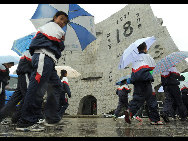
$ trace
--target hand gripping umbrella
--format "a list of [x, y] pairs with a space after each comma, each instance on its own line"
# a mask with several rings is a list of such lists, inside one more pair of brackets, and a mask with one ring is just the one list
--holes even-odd
[[179, 63], [187, 58], [188, 58], [188, 52], [186, 51], [182, 51], [178, 52], [174, 52], [165, 57], [158, 62], [157, 61], [156, 66], [154, 70], [153, 71], [153, 75], [164, 72], [165, 71], [166, 71], [175, 65]]
[[23, 56], [22, 55], [28, 48], [29, 50], [29, 46], [32, 40], [36, 33], [34, 32], [22, 38], [18, 39], [13, 42], [13, 45], [11, 49], [16, 52], [19, 56]]
[[65, 39], [65, 43], [64, 41], [65, 46], [65, 50], [81, 50], [83, 51], [90, 43], [96, 39], [96, 36], [94, 22], [94, 17], [79, 6], [76, 4], [39, 4], [34, 14], [31, 19], [31, 21], [37, 30], [40, 26], [41, 26], [45, 24], [53, 19], [53, 17], [57, 11], [62, 11], [66, 13], [67, 13], [69, 21], [70, 21], [66, 26], [61, 29], [65, 32], [66, 32]]
[[133, 43], [125, 50], [124, 51], [124, 52], [120, 60], [119, 66], [118, 67], [119, 69], [123, 69], [133, 61], [139, 53], [137, 47], [144, 42], [145, 42], [147, 46], [147, 49], [148, 51], [151, 46], [156, 40], [154, 36], [151, 37], [143, 38], [137, 40]]

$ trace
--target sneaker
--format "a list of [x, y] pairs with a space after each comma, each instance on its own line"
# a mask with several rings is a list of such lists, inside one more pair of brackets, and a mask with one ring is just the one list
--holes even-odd
[[135, 119], [140, 122], [142, 122], [142, 119], [138, 116], [134, 117], [136, 116], [133, 116], [133, 119]]
[[17, 132], [18, 131], [22, 131], [27, 132], [29, 131], [36, 132], [44, 131], [46, 129], [44, 127], [40, 126], [38, 125], [40, 124], [34, 124], [34, 125], [26, 127], [16, 127]]
[[10, 124], [10, 120], [9, 122], [6, 118], [1, 121], [1, 125], [6, 125]]
[[45, 120], [44, 125], [47, 126], [52, 126], [50, 127], [55, 126], [60, 126], [64, 125], [64, 123], [61, 119], [59, 122], [55, 123], [47, 123]]
[[129, 118], [129, 112], [127, 111], [125, 111], [125, 118], [124, 118], [127, 123], [131, 124], [131, 122]]
[[165, 122], [170, 122], [169, 118], [167, 118], [169, 117], [165, 115], [161, 115], [161, 116]]
[[188, 119], [186, 118], [181, 118], [178, 120], [182, 121], [186, 121]]
[[117, 118], [114, 114], [113, 117], [112, 117], [114, 121], [117, 121]]
[[158, 122], [151, 121], [150, 124], [153, 125], [163, 125], [163, 122], [161, 121], [156, 121]]
[[40, 124], [44, 124], [45, 123], [45, 119], [38, 119], [40, 120], [36, 123]]

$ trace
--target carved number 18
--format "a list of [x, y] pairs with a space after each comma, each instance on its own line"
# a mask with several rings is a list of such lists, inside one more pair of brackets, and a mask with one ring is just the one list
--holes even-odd
[[[133, 32], [133, 27], [131, 27], [131, 21], [127, 21], [123, 26], [124, 31], [123, 35], [126, 37], [130, 36]], [[117, 30], [117, 43], [121, 42], [120, 41], [119, 35], [119, 31], [117, 28], [116, 32]], [[128, 31], [129, 31], [129, 32], [128, 33]]]

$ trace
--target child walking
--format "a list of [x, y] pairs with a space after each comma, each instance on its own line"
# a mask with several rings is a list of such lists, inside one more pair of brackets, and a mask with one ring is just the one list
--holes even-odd
[[[45, 128], [40, 127], [37, 123], [40, 118], [42, 106], [43, 98], [44, 94], [40, 93], [40, 89], [48, 82], [48, 97], [49, 101], [47, 100], [48, 103], [52, 103], [53, 107], [49, 108], [46, 112], [50, 115], [44, 118], [48, 124], [59, 124], [61, 119], [58, 114], [59, 102], [59, 91], [61, 91], [61, 81], [55, 69], [55, 64], [61, 56], [61, 52], [65, 49], [64, 42], [64, 32], [62, 29], [68, 22], [68, 15], [62, 11], [58, 11], [54, 16], [52, 21], [39, 28], [37, 34], [33, 39], [30, 45], [29, 50], [32, 56], [32, 65], [33, 69], [31, 73], [28, 89], [24, 99], [24, 103], [21, 110], [21, 117], [17, 125], [16, 130], [25, 131], [43, 131]], [[50, 99], [50, 95], [55, 95], [56, 97]]]
[[131, 118], [136, 114], [139, 109], [144, 103], [146, 100], [146, 105], [148, 106], [149, 114], [148, 116], [151, 122], [149, 123], [153, 125], [160, 124], [164, 124], [160, 121], [160, 117], [157, 108], [158, 108], [157, 101], [155, 94], [155, 93], [152, 92], [152, 87], [151, 83], [154, 82], [153, 76], [151, 75], [150, 71], [154, 69], [155, 65], [155, 62], [153, 58], [148, 54], [146, 54], [147, 52], [147, 47], [145, 42], [144, 42], [138, 46], [138, 51], [139, 53], [137, 59], [132, 63], [132, 67], [131, 82], [134, 86], [133, 99], [130, 105], [129, 112], [130, 113], [126, 112], [125, 117], [127, 120], [128, 121], [130, 115]]
[[[128, 93], [132, 92], [130, 91], [132, 90], [128, 87], [127, 82], [127, 81], [125, 78], [123, 81], [122, 79], [120, 86], [117, 88], [116, 93], [118, 95], [119, 99], [118, 105], [114, 113], [113, 119], [116, 121], [118, 117], [124, 115], [125, 112], [128, 108]], [[130, 123], [130, 122], [129, 118], [127, 122]]]

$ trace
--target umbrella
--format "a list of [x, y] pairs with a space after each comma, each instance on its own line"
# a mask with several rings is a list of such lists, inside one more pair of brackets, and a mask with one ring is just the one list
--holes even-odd
[[81, 75], [81, 74], [74, 69], [69, 66], [55, 66], [56, 71], [57, 69], [57, 73], [60, 77], [61, 75], [61, 70], [66, 70], [67, 72], [67, 77], [73, 77], [71, 78], [76, 77], [77, 77]]
[[158, 62], [157, 63], [155, 69], [153, 71], [153, 75], [158, 74], [156, 73], [161, 73], [168, 70], [169, 69], [175, 65], [186, 59], [188, 56], [188, 52], [186, 51], [182, 51], [178, 52], [174, 52], [165, 57]]
[[0, 65], [5, 63], [14, 62], [14, 65], [18, 64], [20, 59], [19, 57], [15, 56], [8, 55], [6, 56], [0, 56]]
[[124, 51], [124, 52], [120, 60], [119, 66], [118, 67], [119, 69], [123, 69], [128, 65], [135, 59], [139, 52], [138, 51], [137, 47], [144, 42], [145, 42], [147, 46], [147, 51], [156, 40], [154, 36], [150, 37], [148, 37], [139, 39], [137, 40], [133, 43], [125, 50]]
[[16, 52], [19, 56], [22, 56], [23, 52], [27, 51], [25, 50], [30, 48], [29, 47], [29, 46], [32, 40], [36, 33], [37, 32], [34, 32], [22, 38], [18, 39], [13, 42], [12, 50]]
[[128, 80], [131, 76], [132, 75], [128, 75], [121, 77], [116, 83], [116, 85], [120, 85], [122, 83], [120, 82], [126, 79]]
[[65, 50], [81, 50], [83, 51], [90, 43], [96, 39], [96, 36], [94, 22], [94, 16], [93, 16], [80, 7], [79, 5], [75, 4], [39, 4], [34, 14], [31, 19], [31, 21], [37, 30], [40, 26], [41, 26], [45, 24], [53, 19], [53, 17], [57, 11], [62, 11], [66, 13], [67, 13], [69, 21], [70, 21], [66, 26], [61, 29], [66, 33], [65, 36], [65, 43], [64, 41], [65, 46]]

